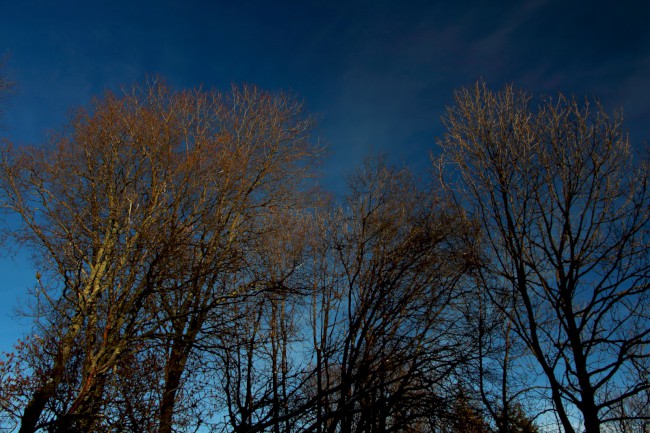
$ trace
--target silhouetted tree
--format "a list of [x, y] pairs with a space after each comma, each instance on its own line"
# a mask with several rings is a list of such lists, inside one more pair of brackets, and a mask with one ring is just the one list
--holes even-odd
[[310, 430], [321, 432], [372, 432], [405, 431], [419, 422], [440, 403], [443, 386], [471, 350], [462, 339], [457, 306], [462, 287], [460, 283], [472, 268], [472, 252], [466, 241], [472, 234], [471, 226], [458, 212], [419, 188], [408, 171], [389, 168], [380, 160], [365, 165], [351, 181], [346, 205], [320, 220], [322, 250], [314, 258], [314, 290], [311, 322], [313, 327], [316, 409]]
[[464, 303], [465, 328], [467, 327], [467, 342], [476, 348], [474, 355], [463, 368], [464, 372], [460, 380], [465, 392], [476, 401], [480, 401], [486, 418], [498, 433], [516, 432], [515, 418], [526, 417], [525, 407], [532, 411], [538, 398], [536, 394], [540, 391], [530, 382], [531, 368], [535, 368], [534, 361], [522, 340], [518, 338], [514, 329], [514, 325], [503, 311], [514, 307], [509, 297], [494, 298], [495, 294], [477, 275], [476, 288], [467, 292]]
[[455, 105], [449, 108], [444, 120], [448, 132], [440, 143], [444, 149], [445, 161], [453, 165], [456, 197], [483, 226], [491, 261], [484, 269], [486, 285], [544, 372], [554, 407], [565, 432], [575, 432], [576, 421], [571, 418], [571, 408], [577, 408], [587, 433], [599, 432], [602, 424], [614, 419], [609, 414], [612, 407], [647, 390], [650, 385], [646, 372], [649, 357], [650, 321], [647, 314], [649, 290], [648, 232], [649, 204], [646, 166], [633, 164], [631, 147], [622, 129], [620, 115], [611, 116], [598, 104], [582, 103], [563, 96], [544, 99], [534, 108], [531, 96], [510, 86], [495, 94], [480, 82], [475, 87], [457, 91]]

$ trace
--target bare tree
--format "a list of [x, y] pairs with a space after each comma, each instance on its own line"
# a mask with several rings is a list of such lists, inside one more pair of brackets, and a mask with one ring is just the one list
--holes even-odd
[[[33, 431], [42, 427], [65, 429], [69, 423], [95, 423], [106, 376], [139, 333], [144, 317], [142, 307], [153, 288], [151, 280], [152, 266], [165, 255], [165, 245], [152, 249], [159, 227], [164, 225], [163, 198], [174, 161], [170, 151], [171, 139], [164, 142], [157, 137], [166, 126], [160, 118], [149, 117], [159, 122], [136, 122], [141, 106], [131, 105], [110, 95], [101, 101], [96, 101], [92, 112], [82, 110], [73, 119], [71, 131], [58, 137], [49, 149], [4, 147], [1, 166], [3, 207], [21, 217], [24, 224], [15, 232], [17, 240], [33, 248], [39, 268], [37, 295], [34, 308], [38, 320], [35, 332], [44, 349], [40, 361], [46, 364], [33, 380], [40, 383], [23, 409], [21, 431]], [[52, 406], [58, 395], [68, 394], [67, 400]], [[51, 417], [41, 417], [47, 407]]]
[[278, 211], [267, 226], [273, 228], [260, 237], [246, 272], [258, 288], [257, 293], [229, 306], [221, 311], [220, 320], [226, 323], [230, 332], [223, 332], [210, 334], [204, 343], [209, 347], [208, 352], [214, 357], [206, 356], [204, 360], [213, 365], [208, 374], [213, 380], [213, 404], [228, 414], [218, 426], [225, 431], [248, 432], [278, 431], [289, 432], [310, 404], [302, 396], [303, 387], [308, 378], [304, 374], [301, 323], [304, 317], [303, 300], [305, 293], [304, 286], [306, 278], [304, 263], [305, 247], [310, 217], [300, 212], [286, 212]]
[[[530, 94], [507, 87], [496, 94], [479, 82], [475, 87], [460, 90], [443, 120], [448, 131], [440, 143], [444, 151], [444, 162], [452, 164], [455, 171], [447, 179], [457, 179], [454, 189], [458, 200], [482, 223], [491, 260], [485, 269], [486, 286], [499, 288], [490, 291], [543, 370], [556, 413], [565, 431], [573, 433], [581, 422], [588, 433], [601, 432], [601, 424], [620, 418], [612, 410], [624, 401], [646, 391], [650, 384], [646, 375], [650, 344], [649, 292], [647, 167], [633, 164], [631, 147], [622, 129], [620, 115], [610, 116], [598, 103], [580, 102], [562, 95], [545, 99], [535, 108]], [[578, 419], [571, 418], [575, 408], [580, 415]], [[501, 303], [504, 296], [512, 307]]]
[[[148, 398], [157, 398], [157, 430], [170, 432], [187, 363], [207, 319], [224, 300], [247, 294], [254, 288], [249, 281], [237, 279], [255, 239], [267, 229], [264, 225], [276, 208], [289, 208], [302, 201], [302, 182], [308, 174], [317, 150], [309, 144], [307, 133], [312, 121], [302, 113], [301, 105], [286, 95], [272, 95], [253, 88], [234, 88], [229, 95], [198, 91], [174, 92], [158, 82], [119, 97], [109, 94], [78, 112], [67, 129], [47, 148], [3, 148], [0, 166], [0, 188], [3, 208], [20, 216], [23, 222], [15, 233], [15, 240], [33, 249], [39, 269], [37, 295], [34, 306], [37, 319], [35, 334], [44, 349], [39, 357], [31, 357], [34, 387], [22, 410], [20, 432], [30, 432], [45, 428], [56, 431], [101, 429], [115, 409], [106, 395], [143, 396], [129, 380], [146, 379], [142, 369], [124, 362], [157, 359], [161, 374]], [[150, 408], [130, 402], [133, 414], [149, 414]]]
[[464, 344], [457, 305], [462, 287], [461, 282], [473, 265], [465, 240], [472, 231], [463, 216], [419, 188], [408, 171], [389, 168], [380, 160], [365, 165], [351, 182], [346, 205], [322, 220], [321, 252], [315, 255], [313, 308], [312, 313], [316, 406], [313, 420], [306, 431], [331, 432], [372, 432], [407, 431], [442, 404], [445, 383], [450, 383], [456, 369], [471, 349]]
[[269, 239], [269, 233], [283, 230], [281, 221], [276, 216], [305, 206], [309, 201], [304, 181], [309, 175], [317, 150], [309, 142], [308, 133], [313, 121], [303, 113], [301, 104], [286, 95], [272, 95], [253, 88], [233, 89], [231, 94], [219, 99], [217, 140], [206, 137], [218, 146], [213, 152], [206, 152], [210, 162], [201, 171], [192, 171], [186, 183], [196, 183], [199, 192], [193, 205], [198, 212], [186, 243], [178, 250], [173, 278], [167, 280], [168, 290], [159, 292], [159, 303], [169, 329], [163, 334], [169, 355], [166, 365], [166, 380], [160, 414], [160, 433], [172, 430], [172, 417], [178, 400], [176, 396], [186, 364], [197, 342], [206, 336], [205, 330], [215, 333], [214, 324], [222, 323], [223, 308], [231, 308], [232, 302], [274, 288], [267, 277], [254, 269], [263, 243]]

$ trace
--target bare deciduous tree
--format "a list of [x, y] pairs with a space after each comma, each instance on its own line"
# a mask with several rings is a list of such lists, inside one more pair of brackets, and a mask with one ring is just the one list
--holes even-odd
[[315, 354], [315, 391], [317, 406], [311, 430], [321, 432], [370, 432], [407, 431], [442, 405], [444, 384], [450, 383], [457, 366], [466, 358], [470, 349], [463, 341], [456, 302], [460, 299], [461, 282], [471, 268], [473, 256], [464, 242], [472, 230], [462, 215], [418, 188], [409, 171], [389, 168], [381, 160], [366, 164], [352, 182], [346, 205], [321, 221], [323, 251], [315, 257], [312, 323]]
[[[573, 433], [580, 422], [588, 433], [600, 432], [601, 424], [620, 418], [612, 410], [624, 401], [646, 391], [650, 385], [646, 372], [650, 354], [649, 281], [648, 230], [649, 206], [647, 166], [633, 164], [631, 147], [622, 129], [620, 115], [610, 116], [598, 103], [580, 102], [561, 95], [554, 99], [546, 98], [535, 108], [530, 94], [508, 87], [496, 94], [480, 82], [476, 87], [461, 90], [444, 118], [448, 131], [441, 143], [445, 162], [453, 164], [456, 196], [482, 224], [491, 256], [485, 274], [490, 286], [502, 288], [492, 292], [496, 301], [506, 295], [513, 308], [502, 308], [544, 372], [554, 407], [565, 431]], [[571, 414], [576, 408], [580, 419], [572, 419]]]
[[[303, 202], [302, 182], [309, 173], [317, 150], [307, 140], [311, 120], [302, 112], [301, 105], [286, 95], [273, 95], [250, 87], [234, 88], [230, 94], [197, 91], [173, 92], [158, 82], [119, 97], [110, 94], [94, 101], [90, 109], [78, 110], [69, 127], [46, 148], [4, 146], [0, 163], [0, 189], [3, 208], [18, 215], [23, 220], [13, 239], [32, 248], [39, 267], [35, 334], [43, 349], [38, 357], [30, 357], [33, 388], [22, 409], [20, 432], [32, 432], [43, 428], [55, 431], [89, 431], [104, 428], [114, 410], [109, 395], [121, 395], [134, 416], [150, 415], [151, 405], [137, 405], [144, 392], [157, 401], [157, 431], [172, 431], [180, 390], [190, 356], [208, 318], [224, 300], [250, 294], [255, 282], [240, 278], [256, 239], [270, 229], [264, 225], [276, 209], [288, 209]], [[130, 380], [152, 379], [136, 364], [154, 359], [159, 363], [161, 376], [153, 378], [151, 391], [140, 390]]]

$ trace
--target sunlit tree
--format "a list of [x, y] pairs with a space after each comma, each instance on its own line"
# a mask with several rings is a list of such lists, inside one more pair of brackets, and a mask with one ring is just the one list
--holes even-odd
[[[117, 96], [110, 93], [94, 101], [89, 108], [78, 110], [68, 126], [45, 147], [3, 147], [0, 165], [0, 205], [23, 222], [13, 232], [15, 242], [32, 249], [39, 270], [34, 309], [37, 352], [21, 357], [29, 366], [31, 389], [21, 399], [20, 432], [109, 429], [116, 403], [130, 409], [134, 424], [145, 425], [155, 407], [157, 432], [172, 431], [188, 362], [209, 318], [224, 299], [240, 298], [258, 289], [254, 280], [241, 277], [256, 241], [268, 228], [267, 224], [276, 208], [285, 210], [303, 201], [302, 181], [308, 176], [317, 150], [307, 140], [311, 121], [297, 102], [284, 94], [273, 95], [251, 87], [235, 88], [227, 94], [199, 91], [174, 92], [159, 82]], [[152, 363], [160, 368], [154, 375], [150, 368]]]

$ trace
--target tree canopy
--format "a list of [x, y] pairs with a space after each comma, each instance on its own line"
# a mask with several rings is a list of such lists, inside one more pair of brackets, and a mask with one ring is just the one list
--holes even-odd
[[619, 114], [611, 115], [595, 101], [559, 96], [538, 99], [511, 86], [495, 92], [482, 83], [458, 91], [443, 120], [448, 132], [438, 141], [443, 151], [435, 166], [438, 181], [421, 181], [406, 167], [393, 167], [385, 157], [372, 157], [352, 175], [341, 200], [320, 189], [315, 175], [322, 152], [311, 135], [314, 121], [294, 96], [235, 85], [227, 92], [171, 89], [158, 79], [118, 95], [108, 93], [75, 112], [69, 123], [44, 146], [20, 146], [4, 143], [0, 152], [0, 207], [16, 222], [7, 235], [32, 253], [38, 270], [31, 300], [32, 332], [0, 360], [0, 430], [27, 432], [173, 432], [178, 431], [364, 433], [377, 432], [450, 433], [462, 432], [535, 433], [552, 427], [591, 433], [646, 428], [649, 417], [648, 217], [647, 166], [635, 160]]

